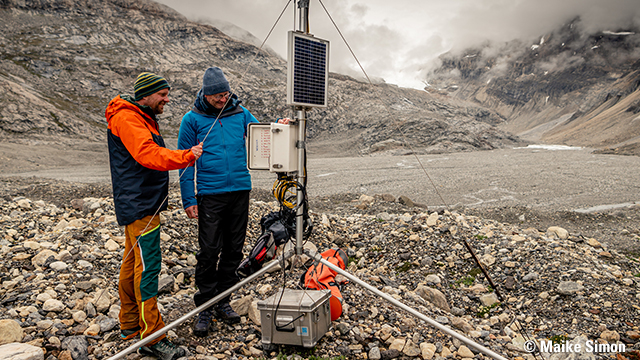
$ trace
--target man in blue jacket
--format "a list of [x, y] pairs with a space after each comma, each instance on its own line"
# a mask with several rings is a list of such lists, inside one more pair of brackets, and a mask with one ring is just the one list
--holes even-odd
[[[251, 177], [247, 168], [245, 139], [248, 123], [258, 122], [252, 114], [242, 106], [236, 94], [231, 94], [229, 84], [221, 69], [217, 67], [211, 67], [205, 71], [202, 88], [198, 93], [193, 108], [183, 117], [179, 133], [178, 149], [186, 149], [203, 142], [203, 154], [196, 163], [197, 173], [195, 180], [193, 167], [184, 170], [180, 177], [182, 201], [188, 217], [198, 219], [199, 234], [198, 239], [200, 250], [197, 255], [195, 278], [198, 291], [194, 296], [195, 305], [199, 306], [240, 281], [234, 273], [242, 259], [242, 254], [248, 219], [249, 195], [251, 188]], [[214, 315], [228, 323], [238, 323], [241, 317], [231, 308], [228, 297], [219, 302], [214, 309], [208, 309], [201, 312], [194, 326], [194, 334], [198, 336], [207, 336], [211, 321]], [[194, 180], [197, 187], [197, 196], [194, 190]]]

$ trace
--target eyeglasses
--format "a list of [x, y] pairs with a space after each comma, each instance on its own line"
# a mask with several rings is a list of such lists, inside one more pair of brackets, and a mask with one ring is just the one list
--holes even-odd
[[216, 101], [220, 101], [221, 99], [229, 97], [231, 94], [230, 92], [226, 92], [221, 94], [212, 95], [213, 100]]

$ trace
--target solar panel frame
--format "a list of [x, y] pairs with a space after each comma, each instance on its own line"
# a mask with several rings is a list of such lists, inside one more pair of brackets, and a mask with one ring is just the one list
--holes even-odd
[[287, 95], [287, 105], [309, 107], [327, 107], [327, 92], [329, 72], [328, 68], [329, 52], [329, 41], [298, 32], [293, 31], [289, 31], [288, 52]]

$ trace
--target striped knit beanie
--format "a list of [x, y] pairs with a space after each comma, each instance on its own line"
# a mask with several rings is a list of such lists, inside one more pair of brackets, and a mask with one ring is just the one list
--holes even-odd
[[169, 84], [164, 78], [149, 72], [142, 72], [137, 78], [134, 84], [135, 101], [138, 101], [145, 97], [150, 95], [165, 88], [170, 88]]

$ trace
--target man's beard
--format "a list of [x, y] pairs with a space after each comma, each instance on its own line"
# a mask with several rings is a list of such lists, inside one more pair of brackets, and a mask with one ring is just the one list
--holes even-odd
[[164, 104], [160, 102], [159, 103], [155, 105], [152, 109], [155, 114], [158, 115], [163, 113], [163, 108]]

